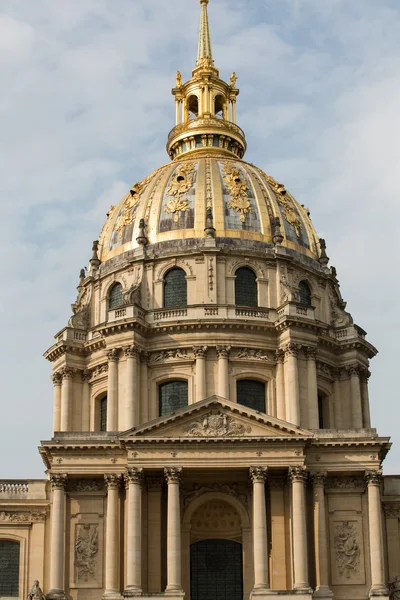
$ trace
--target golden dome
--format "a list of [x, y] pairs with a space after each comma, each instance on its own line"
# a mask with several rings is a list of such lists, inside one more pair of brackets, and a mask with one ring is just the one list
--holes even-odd
[[[318, 237], [314, 229], [307, 210], [297, 202], [284, 186], [258, 168], [240, 159], [205, 149], [175, 160], [153, 172], [149, 177], [134, 185], [125, 197], [108, 214], [108, 219], [99, 238], [99, 246], [101, 262], [139, 247], [142, 243], [153, 244], [175, 240], [183, 240], [216, 237], [216, 243], [226, 243], [226, 239], [249, 240], [269, 245], [279, 242], [284, 246], [315, 259], [319, 257]], [[212, 223], [207, 222], [207, 209], [212, 209]], [[210, 226], [216, 231], [209, 231]]]

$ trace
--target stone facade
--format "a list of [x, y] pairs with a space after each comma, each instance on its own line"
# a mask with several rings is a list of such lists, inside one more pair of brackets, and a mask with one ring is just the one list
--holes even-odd
[[242, 160], [246, 147], [244, 134], [236, 124], [236, 77], [233, 73], [229, 84], [222, 81], [211, 57], [206, 0], [201, 0], [202, 18], [198, 60], [191, 79], [183, 85], [179, 72], [174, 92], [178, 120], [169, 137], [168, 150], [173, 161], [133, 187], [111, 212], [93, 251], [88, 271], [82, 270], [73, 315], [44, 356], [53, 364], [54, 404], [53, 436], [39, 447], [49, 478], [42, 481], [0, 481], [0, 597], [7, 597], [5, 579], [10, 580], [9, 597], [26, 598], [34, 580], [38, 580], [48, 599], [96, 600], [155, 595], [196, 600], [219, 598], [259, 598], [284, 593], [285, 597], [355, 600], [398, 593], [400, 569], [400, 478], [382, 475], [381, 466], [391, 444], [371, 427], [368, 395], [369, 361], [377, 353], [345, 308], [334, 267], [329, 268], [324, 240], [319, 240], [306, 210], [277, 181]]

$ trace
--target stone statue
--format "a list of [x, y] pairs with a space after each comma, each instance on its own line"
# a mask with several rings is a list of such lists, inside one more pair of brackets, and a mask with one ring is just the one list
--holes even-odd
[[393, 600], [400, 600], [400, 576], [396, 576], [394, 581], [390, 584], [390, 599]]
[[39, 585], [39, 581], [35, 580], [31, 589], [28, 594], [28, 600], [45, 600], [45, 597]]
[[179, 88], [182, 86], [182, 76], [179, 70], [178, 70], [176, 74], [176, 87]]
[[234, 72], [233, 71], [230, 77], [230, 85], [233, 89], [235, 87], [237, 80], [238, 79], [236, 73]]

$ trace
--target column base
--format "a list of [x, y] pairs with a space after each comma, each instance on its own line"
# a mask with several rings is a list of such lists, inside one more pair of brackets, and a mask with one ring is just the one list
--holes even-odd
[[263, 598], [270, 598], [271, 595], [276, 595], [277, 593], [276, 591], [272, 591], [269, 587], [254, 587], [250, 594], [250, 600], [254, 598], [258, 600], [263, 600]]
[[389, 591], [386, 585], [384, 584], [376, 584], [378, 585], [373, 585], [370, 590], [369, 595], [370, 599], [372, 597], [389, 598]]
[[46, 600], [67, 600], [66, 596], [63, 590], [50, 590], [46, 595]]
[[102, 598], [105, 600], [122, 600], [123, 596], [117, 591], [108, 591], [106, 590], [103, 595]]
[[183, 597], [184, 599], [185, 593], [182, 588], [168, 588], [168, 586], [165, 590], [164, 595], [168, 597], [168, 598], [172, 600], [175, 598], [181, 600], [182, 600]]
[[324, 586], [324, 585], [316, 588], [313, 594], [313, 598], [315, 599], [322, 600], [329, 599], [333, 598], [333, 593], [329, 586]]
[[143, 590], [140, 588], [135, 587], [131, 586], [129, 586], [124, 590], [123, 594], [123, 598], [141, 598], [143, 595]]

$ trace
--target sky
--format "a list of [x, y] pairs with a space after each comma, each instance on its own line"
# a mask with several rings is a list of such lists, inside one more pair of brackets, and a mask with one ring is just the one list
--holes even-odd
[[[171, 93], [177, 68], [187, 80], [195, 63], [200, 10], [197, 0], [0, 0], [0, 164], [1, 234], [0, 359], [0, 478], [43, 478], [45, 469], [36, 449], [40, 441], [51, 438], [53, 392], [50, 364], [41, 356], [70, 318], [80, 269], [89, 263], [92, 241], [98, 237], [110, 204], [116, 204], [132, 185], [169, 160], [165, 150], [167, 134], [174, 125], [175, 107]], [[210, 0], [209, 9], [214, 58], [225, 80], [234, 69], [238, 76], [238, 124], [245, 130], [248, 143], [246, 158], [280, 181], [308, 208], [319, 235], [326, 239], [330, 264], [337, 268], [342, 294], [356, 323], [368, 332], [368, 340], [380, 350], [371, 363], [370, 393], [372, 422], [381, 436], [391, 436], [393, 447], [384, 464], [384, 473], [400, 473], [399, 335], [400, 331], [398, 247], [400, 235], [400, 3], [394, 0]]]

